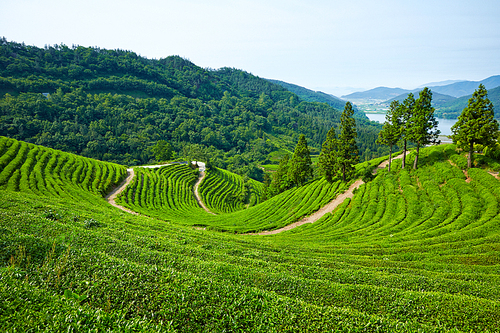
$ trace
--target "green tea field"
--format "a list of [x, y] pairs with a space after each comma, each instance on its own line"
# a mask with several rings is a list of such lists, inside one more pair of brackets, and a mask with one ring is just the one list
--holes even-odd
[[[428, 147], [420, 150], [419, 169], [401, 168], [401, 159], [393, 160], [391, 172], [383, 167], [350, 192], [349, 187], [389, 157], [357, 164], [357, 178], [348, 183], [337, 180], [331, 183], [319, 178], [266, 200], [262, 199], [262, 184], [221, 169], [208, 170], [197, 191], [212, 215], [200, 207], [192, 190], [200, 172], [182, 163], [155, 168], [134, 168], [134, 178], [117, 196], [115, 203], [139, 214], [132, 214], [109, 204], [105, 197], [127, 177], [127, 167], [82, 157], [0, 136], [0, 330], [7, 332], [406, 332], [500, 332], [500, 186], [498, 162], [478, 157], [480, 167], [465, 170], [466, 159], [452, 144]], [[258, 235], [262, 231], [279, 229], [309, 217], [342, 194], [350, 194], [338, 206], [315, 221], [276, 234]], [[408, 166], [415, 157], [412, 151], [407, 157]]]

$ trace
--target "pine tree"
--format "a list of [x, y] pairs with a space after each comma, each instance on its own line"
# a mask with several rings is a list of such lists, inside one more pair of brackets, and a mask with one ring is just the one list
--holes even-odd
[[306, 135], [300, 134], [299, 140], [297, 144], [292, 158], [290, 162], [288, 173], [288, 177], [290, 181], [297, 185], [303, 185], [309, 177], [312, 177], [313, 173], [312, 166], [312, 162], [310, 157], [310, 153], [305, 136]]
[[399, 126], [400, 134], [401, 139], [403, 144], [403, 150], [402, 169], [404, 169], [406, 165], [406, 158], [407, 144], [409, 133], [409, 124], [414, 112], [415, 102], [414, 95], [410, 92], [407, 97], [397, 110], [397, 117]]
[[379, 133], [377, 143], [389, 146], [389, 152], [390, 152], [388, 169], [390, 173], [391, 168], [392, 156], [392, 150], [393, 146], [397, 143], [401, 136], [401, 125], [399, 122], [399, 116], [401, 108], [399, 101], [395, 100], [391, 102], [390, 107], [386, 114], [386, 120], [384, 123], [383, 128]]
[[457, 121], [452, 127], [452, 138], [454, 143], [457, 143], [460, 148], [468, 151], [468, 168], [472, 167], [474, 144], [480, 144], [489, 147], [493, 147], [495, 143], [495, 137], [497, 136], [499, 127], [498, 123], [494, 118], [494, 112], [493, 105], [487, 96], [487, 90], [481, 83], [468, 102], [468, 106], [462, 112]]
[[332, 127], [328, 132], [325, 140], [322, 145], [322, 149], [319, 158], [319, 167], [326, 180], [331, 183], [338, 171], [338, 141], [336, 136], [335, 129]]
[[273, 174], [271, 183], [270, 188], [271, 194], [274, 195], [278, 194], [290, 188], [290, 182], [288, 178], [289, 164], [289, 156], [287, 153], [280, 161], [277, 171]]
[[355, 170], [354, 165], [359, 161], [358, 147], [356, 143], [356, 138], [357, 136], [355, 119], [353, 117], [354, 112], [351, 103], [347, 102], [341, 115], [341, 132], [339, 138], [339, 151], [338, 160], [344, 182], [351, 177]]
[[416, 155], [413, 168], [417, 169], [418, 165], [419, 149], [425, 145], [439, 143], [438, 136], [441, 132], [437, 128], [438, 123], [434, 116], [435, 109], [431, 106], [432, 99], [432, 91], [426, 87], [420, 93], [418, 98], [415, 102], [415, 106], [414, 111], [408, 122], [408, 126], [409, 132], [408, 139], [416, 144]]

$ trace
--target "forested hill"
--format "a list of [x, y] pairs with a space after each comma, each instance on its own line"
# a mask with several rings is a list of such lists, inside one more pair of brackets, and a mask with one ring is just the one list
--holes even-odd
[[[316, 102], [325, 103], [329, 105], [338, 110], [342, 110], [346, 103], [346, 101], [336, 97], [319, 91], [315, 91], [293, 84], [277, 80], [267, 79], [271, 82], [277, 84], [294, 93], [298, 95], [302, 100], [310, 102]], [[368, 117], [353, 104], [354, 113], [354, 117], [364, 119], [368, 119]]]
[[[8, 41], [3, 37], [0, 42], [0, 133], [10, 137], [102, 160], [131, 165], [146, 163], [154, 159], [152, 148], [160, 139], [168, 141], [179, 156], [211, 160], [217, 166], [259, 179], [262, 175], [257, 165], [268, 161], [270, 154], [277, 151], [291, 152], [300, 134], [305, 134], [310, 146], [318, 151], [330, 128], [339, 124], [341, 111], [322, 103], [303, 102], [297, 95], [277, 85], [243, 71], [229, 68], [214, 70], [204, 69], [178, 56], [156, 59], [148, 59], [130, 51], [105, 49], [90, 47], [57, 45], [41, 48]], [[365, 120], [358, 120], [358, 144], [364, 160], [387, 152], [374, 143], [381, 126]]]
[[[436, 114], [438, 117], [445, 118], [456, 119], [462, 113], [463, 109], [467, 107], [468, 101], [472, 96], [472, 94], [465, 96], [450, 101], [447, 103], [442, 105], [438, 108], [436, 108]], [[494, 112], [496, 120], [500, 120], [500, 86], [492, 89], [488, 90], [488, 98], [492, 103], [494, 107]]]

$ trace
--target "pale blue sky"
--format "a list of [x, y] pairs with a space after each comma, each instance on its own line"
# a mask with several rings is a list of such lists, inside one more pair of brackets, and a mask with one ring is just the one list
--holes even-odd
[[148, 58], [161, 58], [170, 55], [179, 55], [187, 58], [202, 67], [218, 68], [226, 66], [245, 70], [261, 77], [281, 80], [341, 96], [345, 91], [334, 87], [352, 87], [368, 89], [380, 86], [413, 88], [425, 83], [452, 79], [479, 80], [500, 73], [500, 2], [496, 0], [424, 0], [416, 1], [394, 0], [355, 0], [337, 1], [315, 0], [259, 0], [245, 1], [213, 0], [209, 1], [129, 0], [114, 1], [98, 0], [75, 1], [67, 0], [0, 0], [0, 35], [10, 40], [42, 47], [46, 44], [72, 44], [131, 50]]

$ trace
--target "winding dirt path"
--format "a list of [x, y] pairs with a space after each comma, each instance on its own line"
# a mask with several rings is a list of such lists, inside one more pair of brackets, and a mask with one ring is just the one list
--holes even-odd
[[337, 206], [344, 202], [345, 198], [352, 198], [354, 189], [357, 188], [364, 183], [362, 180], [358, 180], [350, 186], [348, 190], [338, 196], [330, 202], [311, 215], [306, 217], [301, 220], [286, 226], [282, 228], [269, 231], [265, 231], [258, 233], [251, 233], [251, 235], [268, 235], [277, 234], [285, 231], [290, 230], [307, 223], [314, 223], [326, 214], [331, 212], [337, 208]]
[[201, 162], [195, 162], [199, 164], [199, 169], [200, 175], [198, 179], [193, 188], [194, 194], [199, 205], [208, 213], [213, 215], [217, 215], [215, 213], [211, 212], [208, 208], [204, 203], [199, 193], [199, 185], [201, 184], [205, 177], [205, 169], [206, 171], [205, 163]]
[[115, 201], [116, 197], [129, 185], [133, 178], [134, 178], [135, 174], [132, 168], [128, 168], [130, 169], [127, 169], [127, 175], [126, 179], [121, 182], [117, 187], [108, 194], [105, 198], [111, 205], [120, 209], [126, 212], [136, 215], [140, 215], [139, 213], [135, 212], [117, 204]]
[[[372, 174], [376, 174], [378, 170], [386, 168], [389, 164], [389, 160], [390, 159], [386, 160], [381, 163], [373, 170]], [[404, 155], [404, 153], [400, 153], [402, 154], [396, 156], [391, 159], [391, 165], [392, 167], [392, 162], [397, 159], [402, 159]], [[408, 151], [407, 151], [406, 153], [407, 157], [410, 152]]]
[[[122, 210], [128, 213], [136, 215], [140, 215], [140, 214], [120, 205], [116, 204], [116, 197], [130, 184], [133, 179], [135, 175], [133, 168], [129, 168], [127, 171], [127, 177], [114, 189], [105, 197], [109, 204]], [[197, 201], [201, 207], [209, 213], [215, 215], [215, 214], [208, 209], [204, 204], [199, 194], [198, 188], [205, 176], [205, 163], [201, 162], [193, 161], [192, 164], [198, 164], [200, 172], [200, 176], [194, 186], [194, 193]], [[167, 164], [157, 165], [140, 166], [138, 167], [145, 168], [159, 168], [165, 166], [172, 165], [172, 163]]]
[[[330, 202], [311, 215], [303, 218], [301, 220], [286, 226], [282, 228], [269, 231], [265, 231], [258, 233], [249, 233], [245, 235], [268, 235], [277, 234], [289, 230], [293, 229], [301, 225], [308, 223], [313, 223], [317, 221], [326, 214], [332, 212], [347, 198], [351, 198], [354, 196], [353, 191], [364, 183], [360, 178], [350, 186], [348, 190], [338, 196]], [[389, 160], [386, 160], [378, 165], [373, 171], [374, 175], [380, 169], [382, 169], [388, 166]], [[403, 152], [401, 154], [397, 156], [392, 158], [392, 161], [403, 158]], [[409, 153], [407, 150], [407, 154]]]

